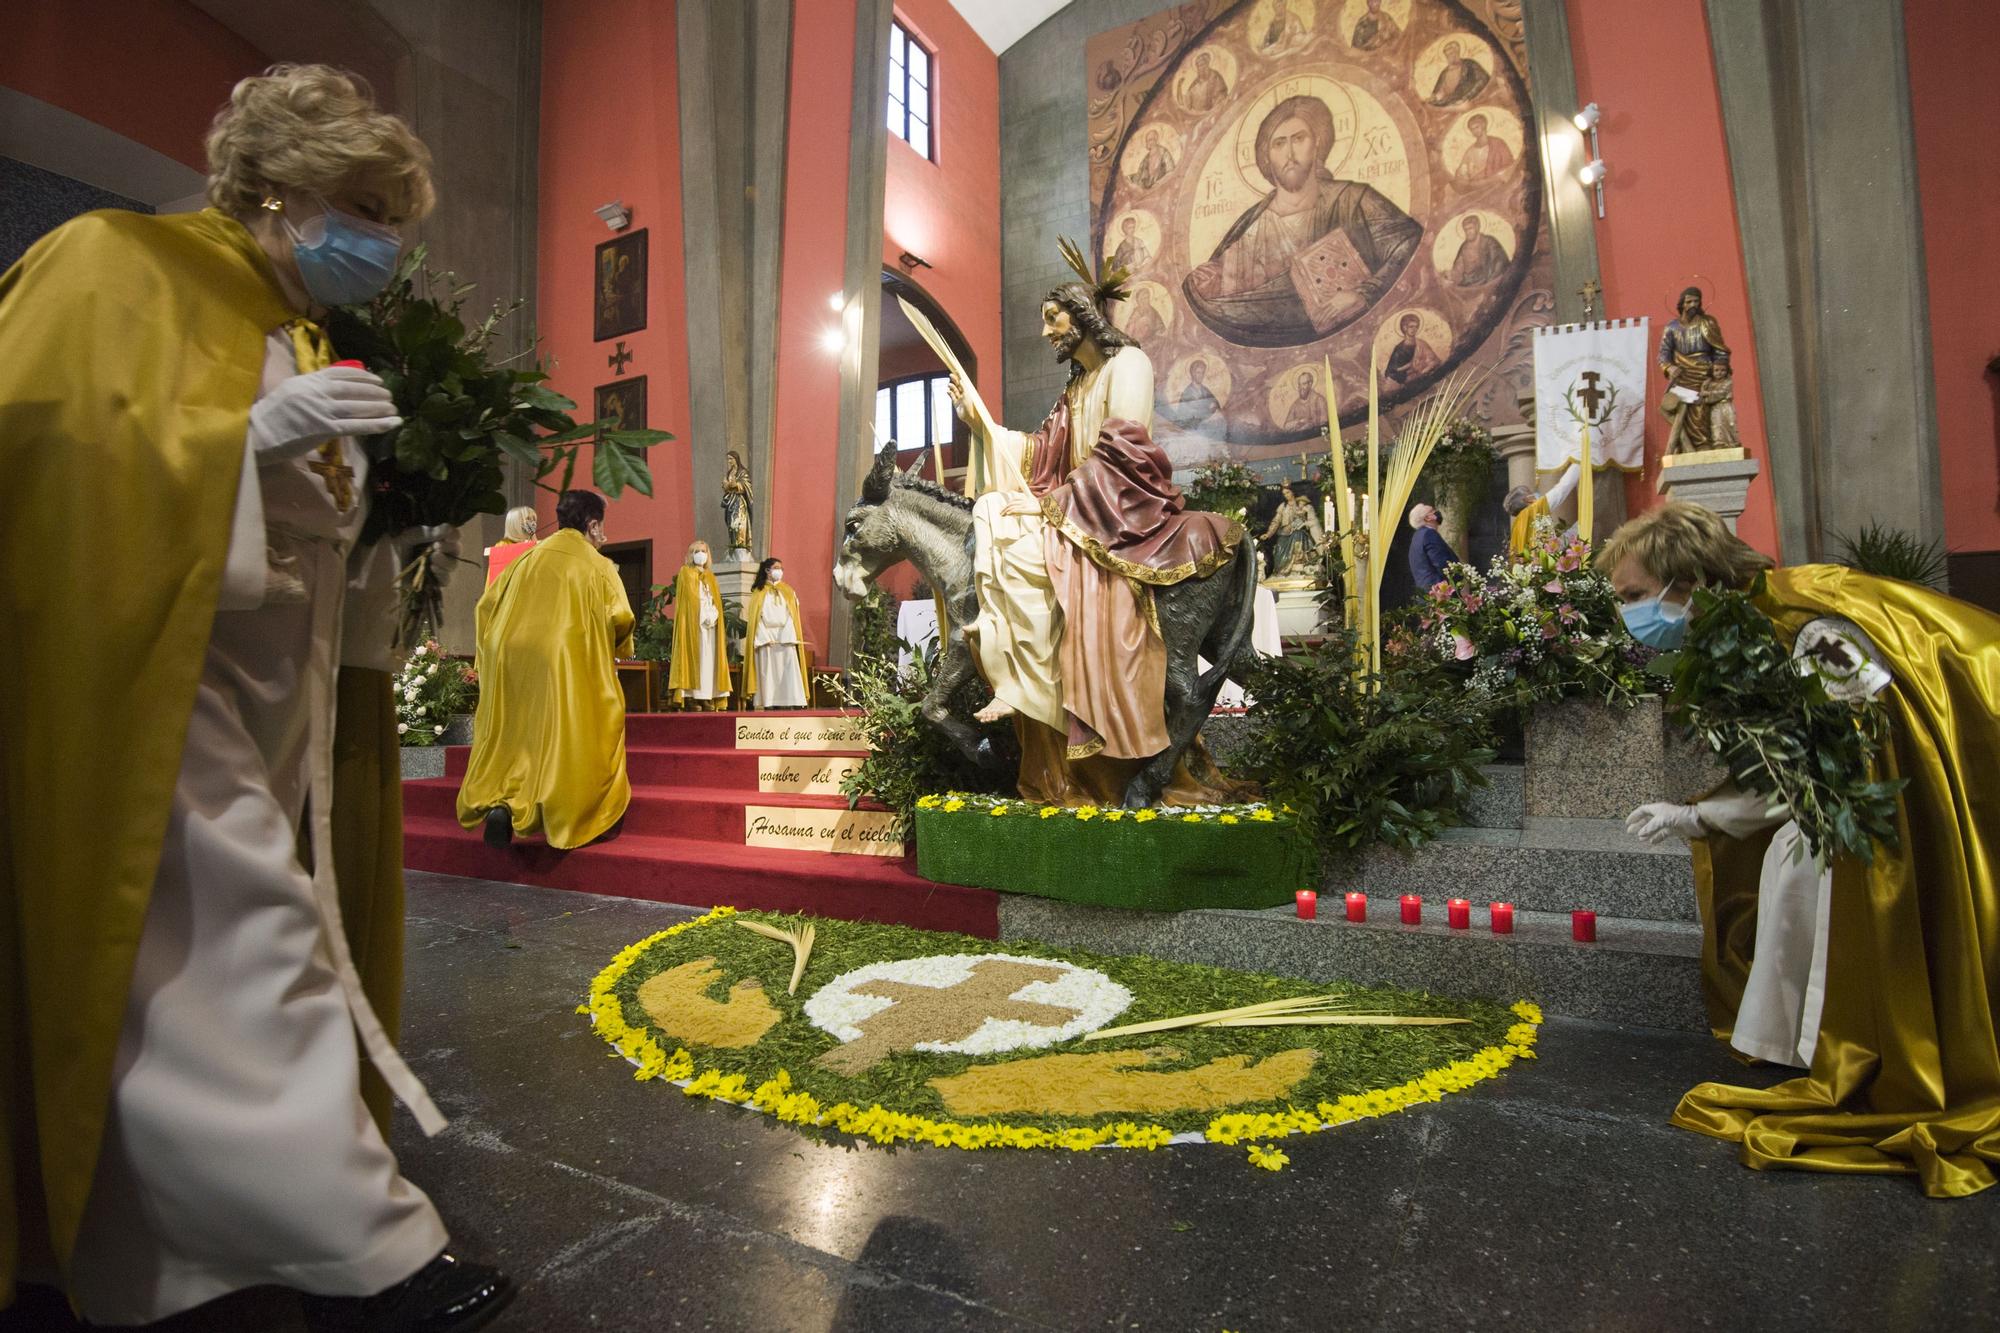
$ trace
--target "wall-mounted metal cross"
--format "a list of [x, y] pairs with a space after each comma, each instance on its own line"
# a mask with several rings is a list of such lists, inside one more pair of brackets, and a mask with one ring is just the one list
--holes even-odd
[[625, 342], [621, 339], [616, 343], [614, 353], [607, 357], [607, 362], [614, 370], [615, 375], [623, 377], [627, 363], [634, 359], [634, 354], [627, 349]]
[[1601, 285], [1596, 278], [1591, 278], [1577, 290], [1584, 301], [1583, 317], [1587, 322], [1595, 318], [1597, 301], [1603, 290]]

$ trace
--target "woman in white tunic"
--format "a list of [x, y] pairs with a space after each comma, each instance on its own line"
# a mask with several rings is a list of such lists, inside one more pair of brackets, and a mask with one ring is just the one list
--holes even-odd
[[[463, 1328], [488, 1318], [510, 1293], [505, 1278], [443, 1255], [447, 1232], [428, 1198], [404, 1178], [361, 1098], [356, 1037], [428, 1133], [444, 1122], [392, 1047], [363, 994], [342, 926], [331, 852], [333, 676], [343, 662], [379, 668], [389, 648], [396, 554], [391, 542], [356, 551], [367, 510], [367, 456], [353, 438], [400, 426], [389, 391], [369, 372], [336, 366], [319, 328], [302, 317], [270, 332], [249, 425], [223, 580], [129, 991], [98, 1166], [67, 1276], [72, 1296], [94, 1323], [152, 1322], [248, 1285], [283, 1284], [310, 1294], [313, 1319], [338, 1326]], [[400, 242], [394, 227], [429, 210], [428, 154], [403, 123], [376, 111], [365, 87], [324, 66], [282, 67], [239, 84], [208, 138], [217, 225], [248, 230], [287, 303], [299, 313], [367, 299], [389, 281]], [[300, 862], [302, 823], [315, 868]], [[363, 595], [347, 599], [351, 562]]]
[[752, 627], [753, 651], [745, 658], [745, 691], [760, 709], [805, 707], [808, 701], [806, 689], [806, 649], [796, 594], [784, 580], [782, 561], [769, 557], [760, 565], [746, 617]]

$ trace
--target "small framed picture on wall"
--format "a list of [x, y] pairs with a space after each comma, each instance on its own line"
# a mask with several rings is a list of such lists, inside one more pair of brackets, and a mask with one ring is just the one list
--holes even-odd
[[594, 341], [602, 341], [645, 329], [647, 325], [648, 232], [643, 229], [601, 243], [596, 248], [594, 303]]
[[646, 429], [647, 423], [647, 378], [643, 375], [618, 380], [598, 386], [594, 390], [593, 419], [611, 429], [626, 430]]

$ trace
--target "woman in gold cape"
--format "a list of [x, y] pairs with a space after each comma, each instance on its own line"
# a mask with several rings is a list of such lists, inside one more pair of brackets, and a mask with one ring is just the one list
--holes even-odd
[[[1788, 645], [1811, 620], [1838, 616], [1863, 630], [1894, 677], [1880, 695], [1893, 737], [1871, 779], [1907, 778], [1897, 806], [1898, 847], [1877, 846], [1870, 865], [1842, 856], [1833, 861], [1823, 1006], [1810, 1072], [1767, 1089], [1705, 1082], [1685, 1095], [1673, 1117], [1675, 1125], [1739, 1143], [1746, 1166], [1856, 1173], [1915, 1173], [1932, 1197], [1967, 1196], [1992, 1186], [2000, 1169], [2000, 1047], [1994, 1013], [2000, 1002], [2000, 733], [2000, 617], [1925, 588], [1836, 566], [1808, 565], [1765, 574], [1754, 598]], [[1704, 927], [1703, 984], [1716, 1033], [1727, 1036], [1743, 996], [1756, 929], [1759, 871], [1767, 835], [1745, 841], [1710, 835], [1694, 842], [1698, 900]], [[1708, 511], [1676, 502], [1626, 524], [1606, 544], [1598, 559], [1627, 595], [1689, 573], [1713, 585], [1743, 586], [1736, 549], [1749, 550]]]
[[[443, 1226], [407, 1181], [389, 1180], [380, 1212], [418, 1224], [344, 1252], [336, 1235], [393, 1159], [360, 1110], [355, 1028], [428, 1129], [443, 1123], [387, 1043], [401, 949], [400, 790], [382, 763], [394, 736], [385, 672], [331, 668], [345, 642], [334, 624], [367, 458], [323, 407], [292, 413], [282, 436], [253, 407], [330, 371], [324, 336], [299, 313], [326, 303], [301, 267], [302, 225], [336, 212], [378, 227], [429, 208], [428, 156], [400, 122], [377, 113], [365, 87], [324, 66], [283, 66], [239, 83], [209, 136], [212, 210], [159, 218], [116, 212], [89, 214], [44, 237], [0, 282], [0, 467], [17, 510], [0, 532], [0, 636], [12, 654], [0, 703], [0, 1053], [0, 1306], [23, 1274], [59, 1282], [99, 1322], [145, 1322], [244, 1285], [275, 1281], [317, 1292], [368, 1292], [442, 1262]], [[277, 796], [311, 777], [310, 870], [299, 862], [300, 817]], [[297, 767], [272, 759], [277, 728], [309, 722]], [[336, 519], [285, 533], [302, 487]], [[261, 654], [243, 645], [280, 619], [287, 634]], [[267, 569], [267, 541], [310, 554]], [[270, 676], [290, 671], [297, 689], [262, 692]], [[299, 1169], [269, 1171], [273, 1154]]]
[[[674, 631], [668, 684], [676, 702], [691, 700], [713, 707], [726, 703], [731, 692], [732, 679], [727, 648], [727, 628], [721, 593], [711, 567], [712, 557], [707, 543], [697, 540], [689, 545], [686, 560], [676, 576]], [[703, 625], [705, 609], [714, 615], [713, 625]], [[703, 598], [704, 591], [708, 600], [705, 608]]]
[[487, 589], [477, 607], [477, 669], [480, 681], [472, 750], [457, 806], [460, 824], [474, 829], [492, 813], [497, 825], [504, 810], [513, 833], [542, 832], [553, 848], [579, 847], [605, 834], [621, 819], [630, 801], [625, 749], [625, 709], [614, 660], [631, 654], [634, 616], [614, 565], [596, 550], [603, 540], [604, 500], [593, 493], [571, 491], [558, 500], [559, 531], [507, 567]]
[[[796, 592], [782, 577], [782, 562], [774, 557], [762, 562], [746, 613], [749, 640], [744, 656], [742, 691], [753, 707], [805, 707], [809, 702], [809, 659]], [[783, 615], [766, 612], [774, 603], [783, 607]], [[796, 663], [795, 670], [788, 669], [787, 655]], [[764, 619], [768, 613], [775, 624], [766, 626]], [[765, 671], [760, 678], [760, 657]]]

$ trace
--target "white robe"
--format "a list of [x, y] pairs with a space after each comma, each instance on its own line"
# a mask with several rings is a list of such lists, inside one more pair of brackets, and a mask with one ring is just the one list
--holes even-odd
[[[978, 666], [997, 697], [1021, 713], [1067, 734], [1058, 652], [1063, 618], [1047, 570], [1040, 502], [1028, 488], [1028, 434], [1000, 427], [989, 438], [977, 431], [973, 440], [973, 465], [985, 483], [974, 505], [975, 582], [980, 608], [973, 630]], [[1068, 469], [1078, 467], [1092, 451], [1105, 420], [1130, 419], [1150, 429], [1153, 415], [1154, 376], [1151, 362], [1138, 347], [1119, 348], [1103, 365], [1078, 377], [1066, 388], [1071, 414]]]
[[[244, 492], [239, 498], [220, 610], [214, 621], [121, 1032], [102, 1154], [75, 1251], [69, 1285], [87, 1317], [98, 1323], [148, 1323], [249, 1285], [278, 1284], [325, 1295], [369, 1295], [412, 1274], [446, 1246], [446, 1230], [429, 1200], [403, 1177], [360, 1097], [357, 1024], [383, 1072], [429, 1129], [443, 1123], [366, 1008], [341, 929], [331, 866], [310, 876], [297, 860], [298, 829], [310, 803], [312, 844], [329, 847], [333, 692], [350, 550], [366, 512], [364, 499], [338, 514], [322, 479], [307, 469], [314, 457], [265, 462], [246, 451]], [[389, 630], [380, 613], [394, 601], [375, 579], [367, 627], [353, 632], [354, 665], [385, 666]], [[296, 372], [290, 341], [280, 332], [267, 345], [263, 392]], [[350, 440], [341, 443], [357, 497], [365, 497], [366, 456]], [[384, 542], [361, 564], [394, 566]]]
[[765, 598], [754, 633], [757, 671], [757, 706], [761, 708], [804, 707], [807, 702], [800, 666], [799, 637], [792, 622], [789, 606], [781, 596], [773, 594]]
[[[1703, 825], [1716, 832], [1736, 838], [1777, 825], [1760, 870], [1757, 924], [1750, 969], [1732, 1033], [1731, 1047], [1749, 1056], [1782, 1065], [1811, 1068], [1824, 1001], [1832, 875], [1807, 852], [1800, 829], [1782, 806], [1773, 809], [1765, 797], [1731, 790], [1697, 803]], [[1802, 669], [1819, 673], [1833, 696], [1857, 700], [1879, 692], [1890, 680], [1879, 653], [1858, 626], [1835, 617], [1811, 621], [1800, 633], [1793, 658]], [[1851, 673], [1830, 676], [1828, 666], [1809, 650], [1832, 642], [1843, 646], [1860, 665]]]
[[719, 696], [716, 681], [716, 637], [714, 631], [720, 617], [720, 611], [705, 581], [698, 581], [699, 593], [700, 655], [697, 687], [684, 691], [685, 697], [700, 700], [711, 700]]

